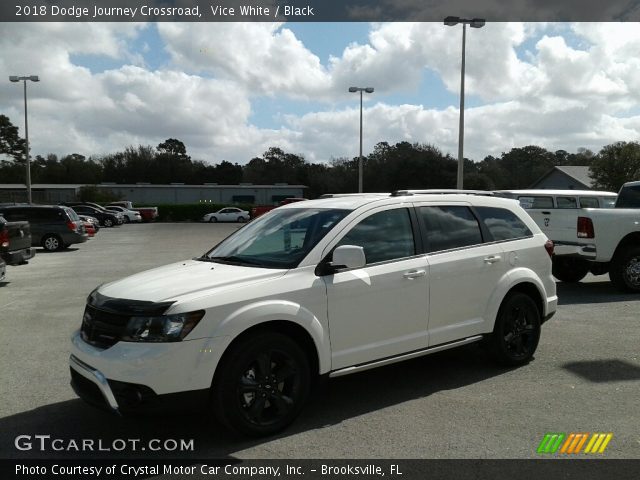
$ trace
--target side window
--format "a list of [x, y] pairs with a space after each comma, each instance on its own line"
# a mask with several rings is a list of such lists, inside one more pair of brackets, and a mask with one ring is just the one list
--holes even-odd
[[526, 209], [550, 209], [554, 208], [553, 201], [553, 197], [543, 196], [519, 196], [518, 199], [522, 207]]
[[338, 245], [355, 245], [363, 247], [367, 262], [369, 264], [408, 257], [415, 255], [415, 247], [412, 227], [408, 210], [403, 208], [376, 213], [364, 219], [349, 231], [341, 240]]
[[560, 209], [573, 209], [577, 208], [577, 202], [575, 197], [563, 197], [558, 196], [556, 199], [557, 208]]
[[21, 209], [8, 209], [3, 215], [5, 219], [9, 222], [16, 221], [29, 221], [25, 211]]
[[469, 208], [465, 206], [436, 206], [432, 207], [420, 207], [420, 213], [426, 228], [427, 234], [428, 248], [430, 252], [446, 250], [479, 244], [483, 242], [479, 225], [477, 220]]
[[61, 217], [61, 210], [52, 208], [50, 209], [40, 209], [38, 213], [38, 217], [45, 222], [54, 222], [58, 221]]
[[509, 210], [503, 208], [487, 207], [475, 207], [478, 214], [496, 241], [507, 240], [528, 237], [533, 234], [518, 216]]
[[599, 208], [599, 206], [598, 199], [594, 197], [580, 197], [579, 201], [580, 203], [580, 207], [583, 208]]

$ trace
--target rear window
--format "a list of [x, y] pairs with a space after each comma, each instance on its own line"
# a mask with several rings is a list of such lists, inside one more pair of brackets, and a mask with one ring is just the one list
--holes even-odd
[[424, 223], [427, 235], [428, 249], [431, 252], [453, 249], [482, 243], [482, 237], [480, 228], [477, 220], [469, 208], [465, 206], [430, 206], [420, 208], [420, 215]]
[[523, 221], [514, 213], [508, 209], [492, 207], [475, 207], [480, 218], [484, 223], [491, 234], [496, 241], [508, 240], [528, 237], [532, 236], [532, 233]]

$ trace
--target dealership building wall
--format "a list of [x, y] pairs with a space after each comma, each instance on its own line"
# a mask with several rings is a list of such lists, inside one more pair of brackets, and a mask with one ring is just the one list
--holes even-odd
[[[293, 197], [303, 197], [305, 186], [284, 184], [266, 185], [243, 184], [237, 185], [219, 185], [215, 184], [193, 185], [176, 184], [164, 185], [142, 184], [99, 184], [91, 186], [110, 194], [120, 199], [131, 201], [135, 204], [191, 204], [195, 203], [240, 204], [276, 204], [283, 199]], [[33, 184], [32, 189], [33, 201], [37, 203], [57, 203], [77, 200], [82, 185], [76, 184]], [[0, 184], [0, 202], [26, 202], [26, 186], [18, 184]]]

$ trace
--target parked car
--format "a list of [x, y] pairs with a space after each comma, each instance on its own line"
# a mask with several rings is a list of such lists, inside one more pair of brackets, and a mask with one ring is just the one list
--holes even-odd
[[499, 362], [516, 367], [531, 361], [539, 341], [542, 324], [556, 312], [557, 298], [551, 267], [552, 244], [526, 212], [513, 200], [476, 195], [408, 193], [401, 195], [365, 195], [291, 203], [246, 225], [201, 256], [144, 272], [100, 286], [89, 295], [80, 330], [73, 335], [70, 360], [72, 384], [78, 395], [87, 401], [118, 412], [148, 411], [165, 403], [185, 409], [197, 404], [211, 408], [228, 427], [248, 435], [268, 435], [287, 427], [301, 411], [314, 379], [321, 375], [337, 377], [471, 343], [484, 342], [489, 353]]
[[65, 206], [39, 205], [18, 205], [14, 206], [0, 206], [0, 213], [7, 221], [29, 221], [32, 239], [31, 246], [42, 246], [45, 250], [53, 251], [65, 248], [73, 244], [87, 242], [88, 236], [76, 213], [70, 208]]
[[158, 207], [134, 207], [132, 201], [119, 201], [117, 202], [112, 202], [107, 206], [120, 206], [130, 210], [136, 211], [140, 213], [143, 221], [148, 222], [154, 221], [158, 216]]
[[116, 212], [122, 214], [125, 223], [136, 222], [142, 222], [142, 218], [140, 213], [136, 211], [130, 210], [123, 207], [110, 205], [105, 207], [105, 209], [111, 211]]
[[90, 238], [94, 237], [96, 233], [96, 231], [93, 223], [87, 220], [84, 220], [80, 215], [80, 220], [83, 224], [85, 230]]
[[123, 222], [119, 221], [115, 212], [109, 212], [105, 210], [100, 210], [94, 207], [86, 205], [75, 205], [71, 207], [75, 212], [79, 214], [92, 216], [98, 219], [101, 225], [107, 227], [112, 227]]
[[87, 222], [91, 224], [96, 234], [100, 229], [100, 223], [98, 219], [94, 217], [87, 215], [79, 215], [79, 217], [83, 222]]
[[35, 255], [35, 248], [32, 247], [32, 239], [29, 222], [27, 221], [20, 221], [8, 222], [4, 217], [0, 215], [0, 256], [7, 265], [19, 265], [25, 263]]
[[250, 218], [254, 219], [280, 206], [286, 205], [292, 203], [308, 200], [304, 198], [292, 197], [281, 201], [276, 205], [259, 205], [252, 208], [250, 214]]
[[[115, 221], [114, 225], [121, 225], [125, 222], [124, 215], [120, 212], [116, 212], [108, 210], [104, 207], [98, 204], [91, 202], [67, 202], [63, 204], [72, 208], [77, 211], [74, 207], [92, 207], [94, 212], [101, 212], [105, 216], [111, 215], [115, 216]], [[101, 217], [100, 219], [101, 223], [103, 220]]]
[[249, 220], [249, 212], [235, 207], [228, 207], [219, 210], [216, 212], [207, 214], [203, 216], [202, 221], [205, 222], [238, 222], [242, 223]]

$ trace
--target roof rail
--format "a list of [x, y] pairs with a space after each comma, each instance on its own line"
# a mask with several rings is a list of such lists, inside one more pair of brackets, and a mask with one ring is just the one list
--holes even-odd
[[480, 190], [449, 189], [417, 189], [415, 190], [411, 189], [409, 190], [397, 190], [392, 192], [391, 196], [409, 196], [419, 194], [464, 194], [471, 195], [492, 196], [496, 195], [492, 191]]
[[324, 194], [318, 197], [318, 199], [333, 198], [349, 197], [368, 196], [389, 196], [389, 193], [381, 193], [332, 193]]

